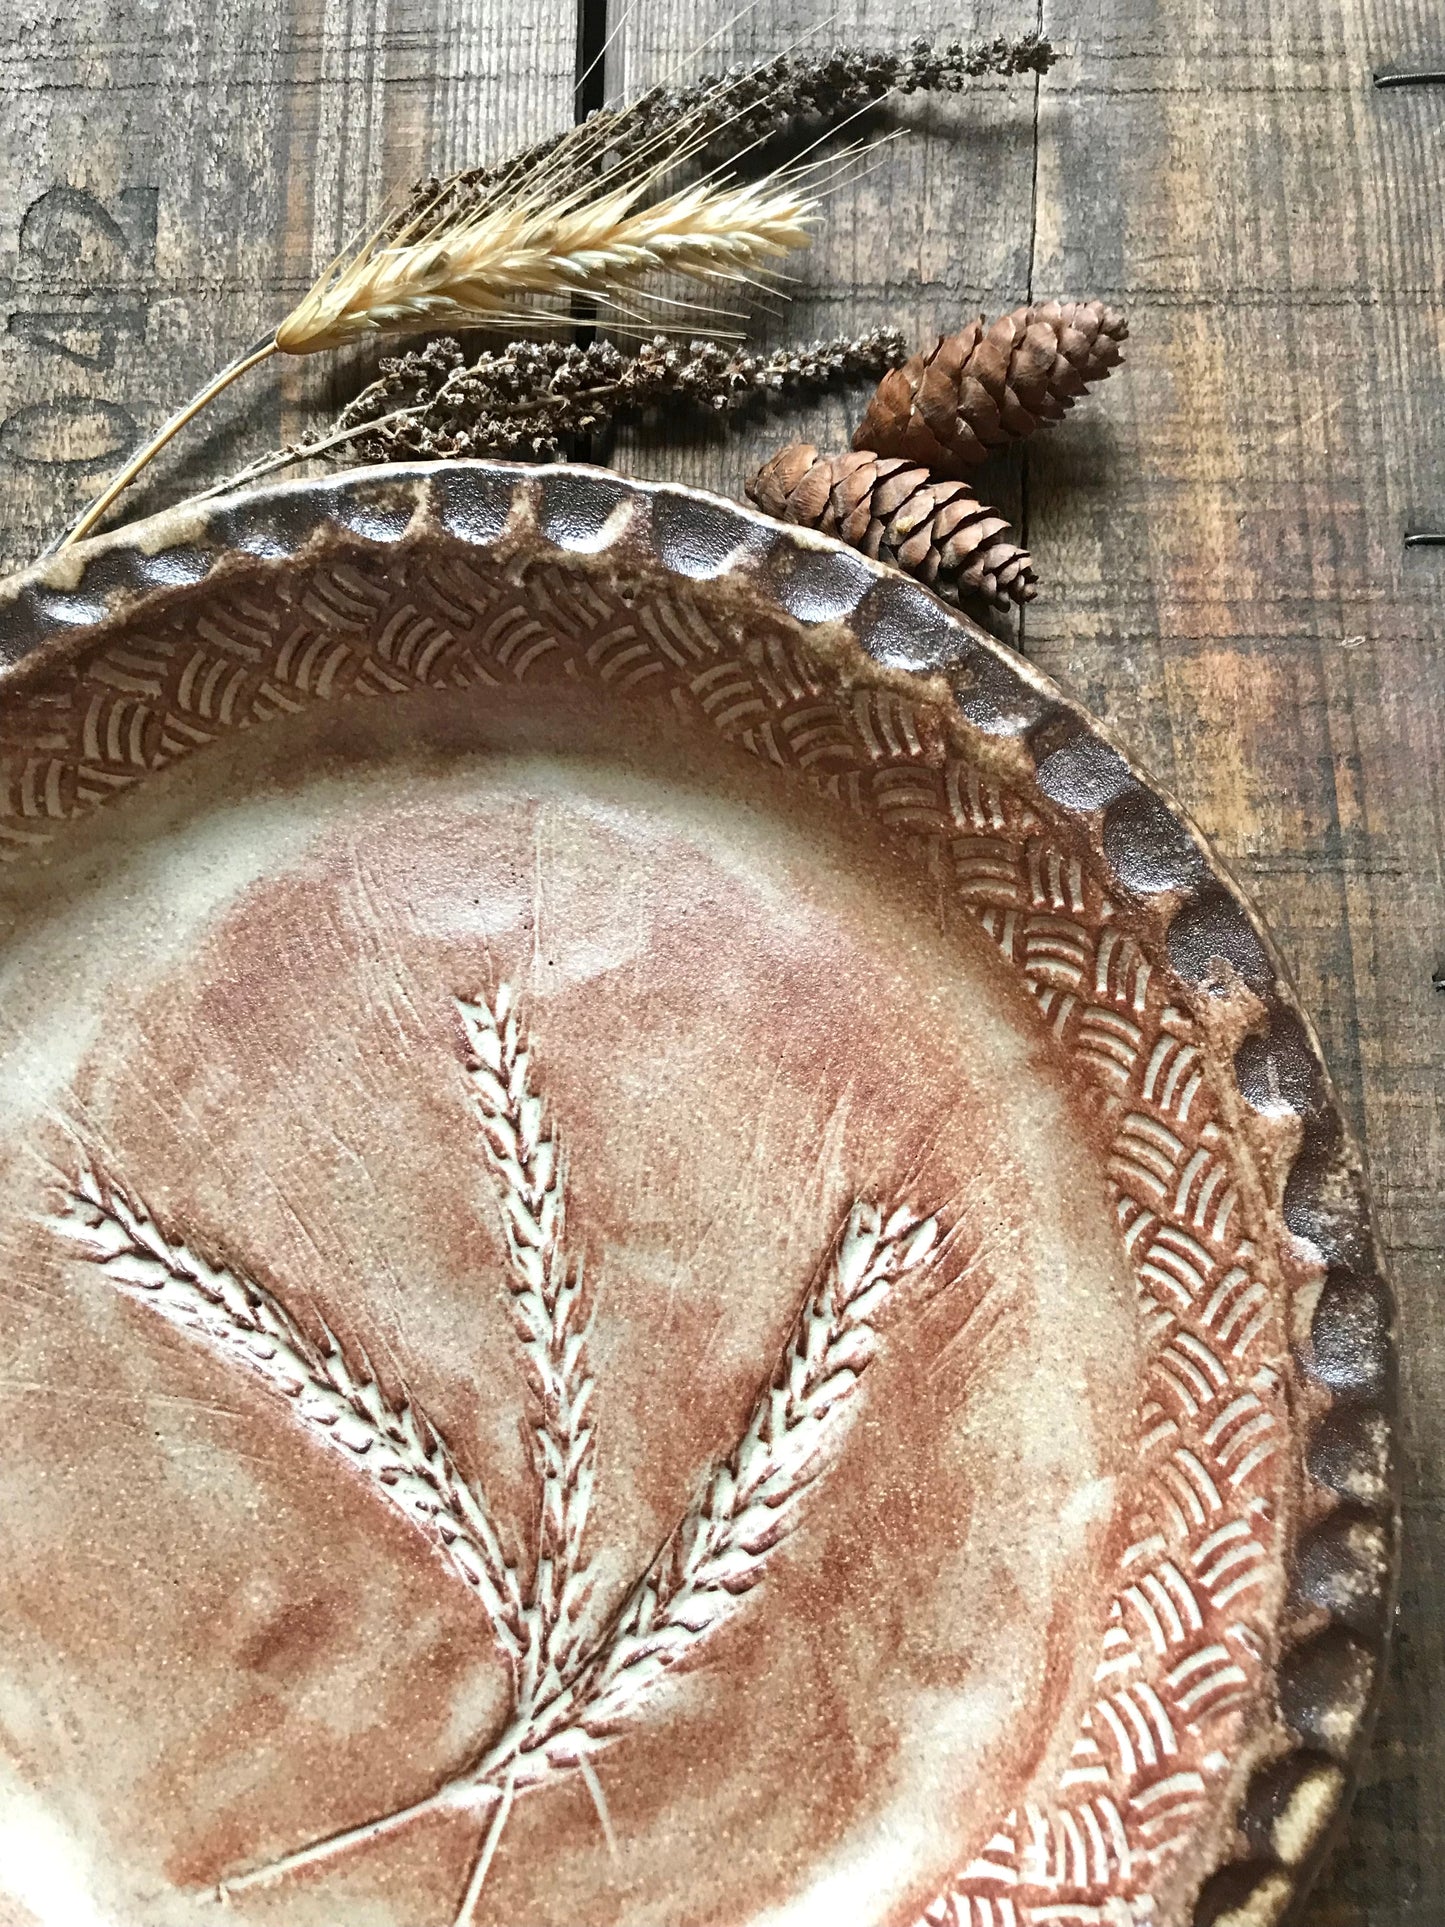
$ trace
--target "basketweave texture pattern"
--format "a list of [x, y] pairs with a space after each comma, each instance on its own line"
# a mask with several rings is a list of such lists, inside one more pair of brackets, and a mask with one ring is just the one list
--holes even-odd
[[[589, 680], [631, 701], [660, 702], [885, 827], [995, 941], [1112, 1130], [1109, 1176], [1149, 1344], [1133, 1531], [1099, 1653], [1095, 1697], [1053, 1797], [1000, 1816], [992, 1840], [925, 1913], [931, 1923], [1105, 1925], [1202, 1886], [1196, 1918], [1205, 1923], [1237, 1895], [1276, 1910], [1317, 1848], [1373, 1694], [1392, 1560], [1392, 1505], [1381, 1404], [1389, 1389], [1388, 1317], [1353, 1168], [1314, 1050], [1257, 934], [1184, 826], [1041, 681], [1022, 674], [924, 596], [863, 563], [680, 492], [630, 490], [610, 478], [486, 469], [284, 493], [212, 517], [212, 542], [248, 535], [211, 588], [145, 599], [210, 575], [211, 553], [183, 543], [110, 570], [136, 607], [48, 678], [21, 679], [0, 725], [0, 852], [22, 857], [67, 821], [231, 729], [257, 726], [308, 704], [434, 688]], [[11, 606], [13, 650], [60, 624], [104, 620], [105, 555], [92, 590], [34, 579]], [[1210, 988], [1242, 989], [1258, 1005], [1258, 1024], [1230, 1059], [1199, 1015]], [[1250, 1154], [1240, 1087], [1257, 1112], [1289, 1117], [1298, 1154], [1284, 1172]], [[947, 672], [968, 729], [937, 682], [915, 698], [900, 677], [837, 654], [844, 625], [886, 663]], [[351, 537], [287, 571], [284, 594], [248, 595], [275, 553], [298, 549], [318, 525]], [[1192, 1850], [1240, 1801], [1248, 1852], [1214, 1874]], [[1323, 1288], [1298, 1368], [1288, 1299], [1303, 1266]], [[731, 571], [747, 584], [746, 619], [720, 620], [708, 580]], [[1302, 1412], [1318, 1413], [1304, 1507], [1296, 1509]], [[1168, 938], [1139, 905], [1165, 899]], [[1028, 761], [1000, 751], [1027, 739]]]

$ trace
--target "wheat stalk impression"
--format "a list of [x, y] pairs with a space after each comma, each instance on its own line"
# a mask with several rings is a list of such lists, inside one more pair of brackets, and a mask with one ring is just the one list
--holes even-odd
[[524, 1589], [481, 1489], [463, 1478], [442, 1436], [411, 1403], [389, 1401], [366, 1362], [353, 1366], [330, 1330], [314, 1341], [269, 1290], [235, 1270], [212, 1264], [160, 1225], [126, 1188], [85, 1164], [67, 1186], [56, 1230], [77, 1243], [109, 1282], [223, 1356], [241, 1362], [284, 1398], [302, 1427], [368, 1476], [377, 1491], [434, 1544], [485, 1607], [492, 1637], [511, 1667], [512, 1705], [500, 1729], [457, 1771], [410, 1805], [332, 1834], [221, 1882], [220, 1898], [295, 1874], [385, 1837], [430, 1812], [492, 1810], [452, 1927], [470, 1927], [515, 1797], [559, 1772], [581, 1773], [611, 1839], [610, 1819], [592, 1758], [625, 1728], [672, 1668], [701, 1654], [711, 1633], [763, 1579], [768, 1559], [796, 1521], [798, 1506], [836, 1454], [857, 1389], [879, 1345], [878, 1321], [898, 1280], [931, 1258], [940, 1227], [906, 1207], [855, 1202], [732, 1451], [703, 1479], [695, 1500], [608, 1621], [589, 1630], [586, 1610], [594, 1573], [584, 1545], [594, 1472], [583, 1270], [566, 1252], [565, 1157], [532, 1078], [532, 1061], [512, 990], [504, 984], [494, 997], [456, 1001], [465, 1039], [467, 1088], [502, 1216], [508, 1256], [508, 1288], [532, 1403], [537, 1522], [531, 1583]]
[[497, 1791], [537, 1783], [552, 1769], [580, 1765], [633, 1713], [667, 1669], [688, 1658], [763, 1576], [766, 1559], [795, 1523], [796, 1505], [839, 1442], [847, 1406], [877, 1348], [876, 1321], [897, 1278], [923, 1264], [937, 1240], [938, 1225], [899, 1206], [885, 1222], [873, 1203], [855, 1203], [822, 1279], [806, 1300], [773, 1377], [760, 1393], [738, 1446], [705, 1479], [697, 1497], [627, 1599], [600, 1642], [556, 1695], [494, 1743], [468, 1777], [472, 1784]]
[[510, 987], [503, 985], [493, 1006], [481, 1000], [457, 1002], [472, 1059], [468, 1077], [486, 1154], [498, 1186], [511, 1265], [513, 1306], [538, 1413], [533, 1430], [539, 1490], [538, 1544], [532, 1603], [536, 1624], [524, 1689], [528, 1703], [557, 1684], [576, 1653], [577, 1621], [591, 1581], [582, 1548], [593, 1481], [593, 1433], [586, 1416], [594, 1388], [587, 1366], [582, 1267], [569, 1268], [565, 1247], [565, 1169], [558, 1141], [548, 1129], [543, 1104], [529, 1086], [529, 1060]]
[[363, 1356], [359, 1368], [348, 1361], [335, 1336], [326, 1327], [321, 1344], [311, 1339], [270, 1292], [237, 1270], [214, 1265], [160, 1229], [148, 1210], [119, 1185], [83, 1165], [64, 1198], [56, 1229], [80, 1245], [108, 1281], [222, 1355], [247, 1367], [287, 1401], [305, 1428], [371, 1479], [383, 1498], [438, 1545], [454, 1571], [483, 1599], [497, 1644], [515, 1669], [523, 1662], [526, 1641], [523, 1600], [517, 1576], [482, 1494], [462, 1477], [444, 1440], [410, 1402], [388, 1402]]

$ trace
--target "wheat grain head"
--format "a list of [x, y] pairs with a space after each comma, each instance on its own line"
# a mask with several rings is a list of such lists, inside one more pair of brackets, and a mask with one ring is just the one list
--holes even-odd
[[285, 353], [302, 355], [339, 347], [373, 334], [398, 334], [436, 327], [478, 327], [517, 318], [518, 303], [544, 298], [582, 297], [606, 303], [650, 274], [663, 271], [706, 282], [753, 277], [788, 251], [806, 245], [817, 204], [780, 177], [759, 183], [697, 184], [643, 207], [646, 179], [599, 195], [555, 204], [525, 195], [386, 238], [378, 233], [353, 256], [327, 270], [276, 331], [276, 345]]
[[441, 1549], [452, 1567], [486, 1607], [495, 1639], [515, 1671], [522, 1663], [526, 1644], [524, 1607], [516, 1571], [507, 1557], [483, 1494], [461, 1475], [443, 1438], [413, 1404], [389, 1401], [367, 1365], [354, 1366], [326, 1327], [323, 1344], [313, 1341], [269, 1291], [234, 1269], [214, 1265], [162, 1230], [145, 1206], [120, 1185], [84, 1165], [65, 1192], [62, 1214], [50, 1221], [54, 1230], [79, 1246], [109, 1283], [227, 1358], [243, 1364], [286, 1400], [298, 1421], [366, 1476], [390, 1505]]
[[594, 1434], [587, 1417], [594, 1388], [587, 1360], [583, 1269], [569, 1263], [565, 1243], [565, 1167], [560, 1145], [531, 1081], [531, 1061], [511, 987], [503, 983], [491, 1004], [484, 997], [456, 1001], [470, 1055], [467, 1073], [471, 1099], [500, 1202], [510, 1262], [512, 1307], [537, 1409], [533, 1433], [539, 1488], [539, 1530], [532, 1607], [535, 1617], [535, 1668], [524, 1682], [524, 1697], [532, 1701], [556, 1691], [575, 1660], [581, 1614], [591, 1580], [583, 1546], [594, 1476]]

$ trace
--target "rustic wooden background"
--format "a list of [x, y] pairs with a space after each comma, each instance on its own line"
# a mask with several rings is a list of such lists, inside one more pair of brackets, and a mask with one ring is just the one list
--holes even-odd
[[[1034, 551], [1045, 585], [1017, 639], [1096, 711], [1189, 808], [1260, 901], [1297, 976], [1366, 1145], [1403, 1311], [1407, 1568], [1388, 1699], [1350, 1831], [1308, 1916], [1311, 1927], [1439, 1927], [1445, 1884], [1445, 1341], [1435, 1319], [1445, 1303], [1445, 888], [1445, 546], [1406, 545], [1407, 531], [1445, 530], [1445, 87], [1375, 88], [1374, 68], [1445, 59], [1445, 21], [1430, 0], [846, 0], [761, 0], [738, 19], [729, 0], [614, 0], [606, 85], [628, 89], [698, 62], [773, 51], [800, 37], [882, 41], [1043, 27], [1069, 56], [1044, 82], [985, 83], [961, 102], [908, 107], [913, 137], [861, 186], [839, 193], [790, 311], [764, 321], [774, 341], [892, 320], [919, 335], [1028, 296], [1099, 294], [1128, 307], [1134, 332], [1128, 372], [989, 478]], [[9, 0], [0, 34], [0, 565], [24, 562], [88, 495], [134, 437], [279, 316], [390, 188], [419, 172], [493, 155], [572, 118], [579, 38], [599, 42], [603, 1], [540, 0]], [[294, 432], [359, 379], [354, 364], [253, 376], [161, 466], [134, 506], [152, 508]], [[848, 411], [832, 402], [733, 438], [625, 435], [610, 453], [620, 467], [736, 491], [762, 454], [800, 432], [841, 445]]]

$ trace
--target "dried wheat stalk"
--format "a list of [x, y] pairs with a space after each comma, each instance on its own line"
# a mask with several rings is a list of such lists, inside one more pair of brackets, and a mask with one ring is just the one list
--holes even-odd
[[473, 1060], [468, 1071], [472, 1101], [500, 1197], [512, 1276], [512, 1302], [539, 1412], [533, 1430], [539, 1488], [538, 1548], [531, 1606], [537, 1626], [524, 1674], [522, 1704], [556, 1691], [575, 1658], [579, 1619], [591, 1579], [582, 1548], [594, 1477], [593, 1433], [586, 1417], [594, 1385], [587, 1365], [582, 1266], [570, 1268], [565, 1248], [565, 1166], [558, 1141], [529, 1079], [530, 1060], [511, 987], [503, 983], [491, 1005], [481, 998], [456, 1002]]
[[358, 1372], [328, 1329], [322, 1344], [314, 1343], [270, 1292], [231, 1268], [217, 1267], [162, 1231], [144, 1205], [115, 1183], [83, 1167], [68, 1190], [54, 1228], [80, 1246], [112, 1284], [201, 1340], [220, 1355], [240, 1361], [288, 1401], [297, 1418], [319, 1439], [364, 1473], [389, 1504], [442, 1548], [452, 1568], [484, 1603], [497, 1643], [515, 1671], [524, 1664], [527, 1636], [521, 1588], [481, 1492], [464, 1480], [440, 1434], [411, 1403], [390, 1403], [365, 1362]]

